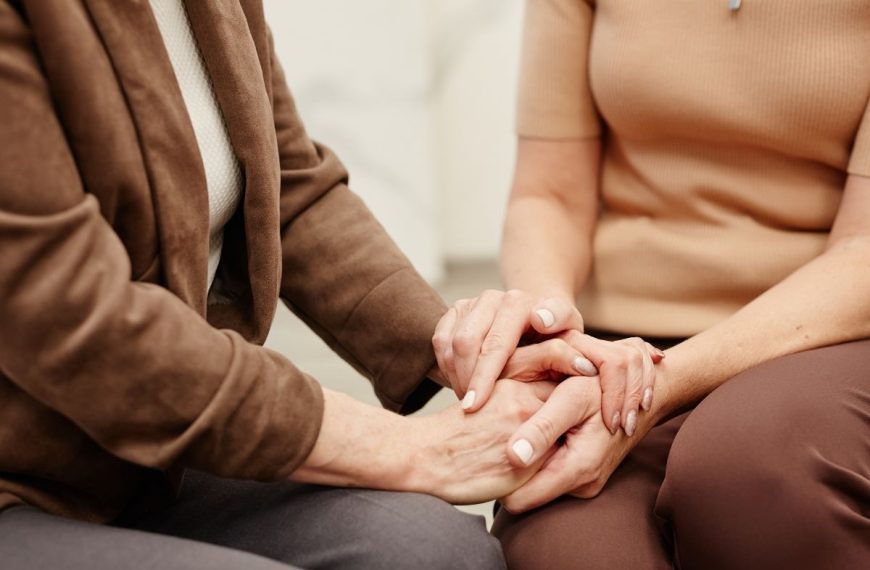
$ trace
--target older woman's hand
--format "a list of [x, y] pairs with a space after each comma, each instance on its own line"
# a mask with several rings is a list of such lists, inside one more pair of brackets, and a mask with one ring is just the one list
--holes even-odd
[[505, 379], [498, 383], [486, 408], [475, 414], [465, 414], [455, 405], [433, 415], [413, 418], [402, 418], [417, 424], [407, 429], [405, 445], [414, 450], [412, 483], [408, 490], [432, 494], [455, 504], [477, 503], [497, 498], [512, 492], [532, 477], [548, 457], [546, 452], [526, 464], [511, 461], [507, 444], [518, 428], [538, 411], [555, 388], [555, 384], [544, 382], [526, 383]]
[[601, 340], [577, 331], [567, 331], [550, 340], [518, 348], [507, 362], [501, 376], [526, 381], [548, 380], [557, 381], [582, 372], [589, 367], [598, 372], [601, 393], [601, 412], [608, 429], [614, 434], [621, 425], [628, 436], [634, 435], [640, 409], [647, 410], [651, 409], [656, 373], [655, 365], [665, 356], [663, 352], [637, 337], [613, 341]]
[[[506, 363], [524, 336], [545, 338], [567, 330], [583, 331], [583, 319], [574, 304], [562, 298], [545, 298], [516, 290], [506, 291], [487, 290], [477, 298], [458, 300], [437, 325], [432, 342], [440, 370], [449, 382], [467, 412], [478, 411], [486, 402]], [[584, 370], [574, 370], [574, 374], [597, 374], [593, 366], [587, 362]]]

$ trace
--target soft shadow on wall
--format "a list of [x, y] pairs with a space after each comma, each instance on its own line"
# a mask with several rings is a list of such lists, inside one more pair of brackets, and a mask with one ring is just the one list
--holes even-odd
[[265, 0], [266, 14], [272, 28], [278, 54], [310, 134], [333, 148], [349, 168], [352, 188], [360, 194], [425, 277], [434, 282], [441, 280], [446, 262], [493, 259], [497, 253], [514, 154], [514, 110], [523, 0]]

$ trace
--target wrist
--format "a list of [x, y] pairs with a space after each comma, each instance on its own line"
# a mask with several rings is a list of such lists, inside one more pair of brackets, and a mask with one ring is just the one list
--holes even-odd
[[411, 420], [388, 411], [364, 404], [342, 393], [324, 389], [324, 413], [319, 436], [311, 452], [303, 464], [291, 476], [291, 480], [298, 482], [347, 487], [364, 487], [376, 489], [403, 491], [409, 490], [415, 449], [415, 443], [409, 435], [414, 433], [413, 426], [408, 425]]
[[445, 465], [444, 456], [439, 450], [446, 434], [456, 429], [456, 422], [461, 420], [464, 413], [455, 405], [446, 409], [431, 415], [425, 416], [405, 418], [410, 423], [404, 427], [408, 436], [407, 440], [408, 450], [406, 462], [400, 470], [404, 491], [429, 494], [440, 496], [439, 492], [444, 486], [450, 466]]
[[677, 397], [678, 391], [675, 385], [677, 377], [673, 358], [669, 358], [671, 351], [665, 351], [667, 356], [656, 366], [656, 377], [653, 392], [653, 399], [652, 406], [647, 416], [651, 428], [672, 418], [680, 413], [681, 407]]

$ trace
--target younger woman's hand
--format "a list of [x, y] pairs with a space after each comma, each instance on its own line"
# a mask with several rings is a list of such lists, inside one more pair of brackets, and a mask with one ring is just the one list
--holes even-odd
[[611, 475], [626, 456], [655, 423], [655, 419], [648, 415], [638, 427], [638, 437], [628, 437], [620, 433], [614, 436], [605, 427], [601, 414], [601, 392], [593, 379], [573, 377], [559, 384], [544, 406], [515, 433], [508, 445], [510, 459], [515, 466], [536, 465], [544, 458], [543, 466], [522, 487], [502, 498], [501, 502], [509, 512], [517, 513], [536, 508], [564, 494], [570, 494], [583, 498], [591, 498], [600, 493]]
[[664, 356], [663, 352], [639, 338], [630, 338], [617, 341], [604, 341], [576, 331], [569, 331], [556, 338], [539, 343], [518, 348], [507, 362], [502, 376], [524, 381], [537, 381], [541, 380], [558, 381], [570, 376], [593, 376], [598, 374], [602, 396], [601, 411], [607, 427], [613, 434], [621, 426], [629, 437], [636, 431], [638, 414], [641, 408], [648, 411], [651, 407], [656, 373], [655, 366]]

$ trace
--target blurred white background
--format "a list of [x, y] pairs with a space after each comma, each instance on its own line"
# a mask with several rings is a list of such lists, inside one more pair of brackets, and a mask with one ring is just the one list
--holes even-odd
[[[484, 288], [500, 286], [495, 265], [514, 156], [514, 114], [522, 0], [265, 0], [266, 12], [288, 80], [310, 134], [333, 148], [349, 168], [352, 189], [361, 195], [423, 275], [438, 287], [447, 302], [477, 294]], [[335, 355], [294, 316], [281, 307], [266, 345], [283, 353], [327, 387], [340, 390], [369, 403], [378, 404], [368, 383]], [[424, 414], [456, 403], [454, 393], [444, 390], [423, 410]], [[492, 520], [492, 503], [462, 508]]]
[[352, 188], [361, 195], [424, 276], [436, 283], [444, 277], [445, 262], [491, 259], [496, 255], [512, 167], [514, 147], [514, 111], [522, 0], [265, 0], [266, 12], [275, 38], [276, 48], [310, 134], [333, 148], [349, 168]]

